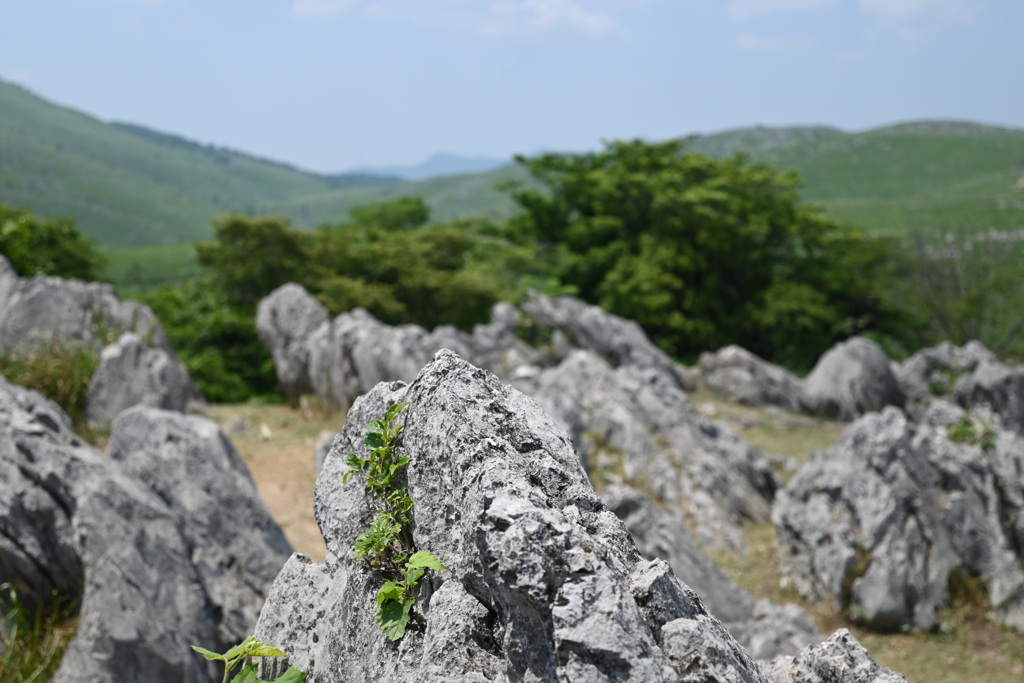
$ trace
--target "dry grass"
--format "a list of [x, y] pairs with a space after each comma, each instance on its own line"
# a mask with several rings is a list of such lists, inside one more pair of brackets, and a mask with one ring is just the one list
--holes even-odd
[[306, 404], [302, 410], [294, 410], [284, 405], [237, 404], [212, 406], [214, 418], [223, 428], [235, 417], [245, 419], [252, 427], [250, 434], [230, 435], [231, 440], [247, 462], [255, 482], [271, 513], [281, 526], [294, 548], [317, 561], [324, 560], [326, 549], [313, 513], [313, 491], [316, 479], [314, 468], [314, 453], [317, 440], [322, 432], [340, 432], [344, 424], [344, 415], [327, 413], [314, 405]]

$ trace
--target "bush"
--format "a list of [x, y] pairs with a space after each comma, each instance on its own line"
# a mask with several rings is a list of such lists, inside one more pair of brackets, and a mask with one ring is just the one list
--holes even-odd
[[0, 372], [11, 382], [17, 385], [36, 390], [62, 407], [71, 419], [79, 433], [88, 433], [85, 423], [85, 412], [88, 387], [100, 361], [91, 350], [78, 346], [66, 344], [54, 338], [33, 353], [0, 355]]

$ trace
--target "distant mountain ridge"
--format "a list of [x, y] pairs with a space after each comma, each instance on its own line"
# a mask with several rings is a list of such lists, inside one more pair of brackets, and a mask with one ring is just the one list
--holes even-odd
[[422, 163], [414, 165], [406, 165], [376, 166], [357, 169], [350, 172], [395, 177], [407, 180], [422, 180], [440, 176], [487, 172], [512, 163], [511, 159], [504, 159], [481, 156], [469, 157], [443, 153], [438, 153], [431, 156]]
[[[182, 244], [211, 237], [211, 219], [227, 212], [287, 215], [298, 228], [345, 221], [352, 206], [407, 195], [420, 195], [429, 203], [436, 221], [484, 215], [500, 220], [516, 211], [509, 195], [494, 188], [500, 181], [529, 179], [521, 166], [496, 159], [438, 154], [414, 167], [385, 167], [328, 175], [309, 173], [288, 164], [127, 123], [105, 123], [83, 113], [48, 102], [19, 86], [0, 81], [0, 202], [21, 206], [45, 217], [68, 216], [103, 246], [133, 246]], [[822, 205], [830, 215], [872, 230], [898, 234], [913, 228], [942, 229], [959, 224], [984, 228], [1024, 230], [1024, 130], [953, 121], [915, 121], [853, 133], [826, 126], [753, 127], [688, 138], [690, 149], [719, 157], [744, 152], [753, 159], [800, 172], [805, 180], [803, 199]], [[403, 180], [397, 175], [415, 176], [416, 180]]]

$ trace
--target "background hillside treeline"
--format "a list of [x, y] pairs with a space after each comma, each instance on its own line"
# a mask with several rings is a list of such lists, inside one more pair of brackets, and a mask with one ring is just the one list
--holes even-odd
[[[829, 217], [820, 208], [800, 201], [801, 178], [741, 154], [719, 157], [698, 153], [686, 141], [609, 143], [599, 152], [518, 158], [522, 179], [505, 182], [502, 190], [517, 209], [508, 219], [477, 218], [434, 222], [426, 200], [408, 196], [354, 208], [348, 221], [295, 230], [286, 217], [225, 214], [212, 223], [213, 239], [195, 245], [196, 278], [144, 292], [141, 298], [156, 311], [181, 356], [210, 401], [237, 401], [274, 392], [273, 364], [255, 335], [254, 318], [257, 301], [289, 280], [304, 285], [334, 314], [360, 305], [387, 323], [450, 324], [466, 329], [486, 320], [495, 301], [520, 299], [530, 287], [552, 294], [569, 293], [640, 323], [655, 342], [680, 361], [692, 362], [701, 352], [734, 343], [799, 372], [806, 371], [829, 346], [855, 333], [873, 337], [896, 357], [945, 338], [960, 344], [977, 337], [1002, 355], [1020, 355], [1024, 307], [1024, 286], [1018, 273], [1023, 253], [1018, 232], [968, 229], [937, 233], [914, 231], [904, 240], [867, 232]], [[94, 247], [66, 221], [37, 220], [21, 209], [0, 211], [0, 248], [24, 275], [42, 271], [78, 277], [93, 277], [99, 264]], [[63, 243], [85, 263], [71, 267], [50, 256], [46, 264], [25, 262], [24, 254], [44, 256], [48, 249], [24, 248], [26, 226], [39, 226], [30, 235], [62, 234]]]

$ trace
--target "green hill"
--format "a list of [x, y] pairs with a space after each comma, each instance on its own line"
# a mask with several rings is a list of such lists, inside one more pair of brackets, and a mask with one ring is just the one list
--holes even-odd
[[[144, 286], [196, 272], [189, 243], [211, 237], [211, 219], [227, 212], [288, 215], [299, 228], [344, 221], [353, 206], [405, 195], [421, 195], [431, 207], [435, 221], [473, 216], [506, 217], [515, 209], [507, 194], [494, 189], [497, 182], [526, 176], [514, 163], [489, 172], [439, 177], [413, 182], [362, 174], [321, 175], [220, 147], [204, 145], [132, 124], [108, 123], [47, 101], [18, 86], [0, 80], [0, 202], [26, 208], [43, 217], [69, 216], [107, 251], [112, 279]], [[900, 234], [909, 229], [1024, 230], [1024, 131], [967, 123], [938, 121], [907, 123], [854, 134], [827, 127], [750, 128], [691, 138], [693, 150], [719, 156], [741, 152], [781, 168], [798, 170], [806, 181], [803, 199], [821, 205], [832, 216], [876, 232]]]
[[692, 143], [695, 150], [717, 155], [745, 151], [755, 158], [785, 169], [798, 169], [805, 181], [804, 199], [824, 206], [830, 215], [873, 231], [900, 234], [912, 228], [929, 231], [955, 229], [978, 230], [1024, 230], [1024, 131], [960, 122], [939, 121], [906, 123], [859, 133], [845, 133], [834, 129], [818, 127], [772, 129], [760, 128], [739, 130], [698, 138]]

